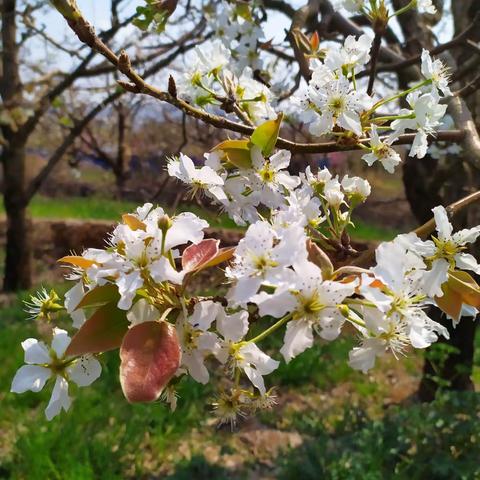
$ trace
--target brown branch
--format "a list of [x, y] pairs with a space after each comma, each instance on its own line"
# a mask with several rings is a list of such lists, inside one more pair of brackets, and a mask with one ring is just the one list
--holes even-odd
[[[430, 50], [430, 55], [437, 55], [451, 49], [466, 43], [468, 36], [472, 33], [474, 29], [478, 28], [480, 24], [480, 15], [476, 15], [476, 16], [470, 25], [462, 32], [451, 40]], [[421, 54], [419, 54], [398, 62], [388, 64], [382, 64], [377, 67], [377, 72], [381, 72], [398, 71], [416, 64], [421, 60]], [[371, 74], [371, 69], [360, 73], [358, 76], [360, 78]]]
[[291, 26], [287, 33], [287, 37], [290, 43], [299, 67], [299, 69], [304, 79], [308, 82], [311, 77], [311, 73], [308, 59], [304, 53], [302, 48], [300, 38], [302, 34], [302, 30], [312, 17], [316, 14], [318, 14], [319, 8], [319, 0], [309, 0], [308, 4], [296, 10], [293, 16]]
[[475, 78], [469, 83], [459, 90], [455, 92], [455, 95], [464, 98], [476, 92], [477, 92], [480, 87], [480, 75]]

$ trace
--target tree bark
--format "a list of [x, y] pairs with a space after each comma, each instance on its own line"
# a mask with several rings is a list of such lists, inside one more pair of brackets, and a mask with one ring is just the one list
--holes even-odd
[[16, 291], [20, 289], [27, 289], [31, 287], [32, 275], [32, 266], [33, 260], [32, 247], [31, 223], [28, 215], [25, 194], [25, 144], [22, 143], [18, 145], [10, 144], [3, 153], [2, 158], [4, 177], [4, 202], [7, 219], [5, 271], [3, 287], [4, 291]]
[[[22, 125], [4, 125], [1, 130], [7, 143], [2, 152], [1, 158], [4, 176], [4, 201], [7, 219], [7, 232], [5, 274], [3, 287], [5, 291], [11, 291], [30, 288], [31, 284], [32, 262], [32, 249], [25, 191], [25, 165], [27, 136], [22, 133]], [[0, 83], [0, 91], [4, 108], [8, 111], [14, 111], [23, 107], [23, 90], [20, 78], [16, 18], [16, 0], [4, 0], [1, 4], [2, 26], [2, 41], [3, 47], [1, 55], [2, 63], [2, 77]]]

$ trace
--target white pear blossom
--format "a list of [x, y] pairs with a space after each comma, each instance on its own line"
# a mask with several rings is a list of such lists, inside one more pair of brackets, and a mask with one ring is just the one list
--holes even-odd
[[294, 224], [304, 227], [309, 226], [316, 228], [326, 220], [323, 214], [320, 200], [312, 195], [313, 193], [309, 185], [304, 185], [301, 187], [291, 192], [287, 198], [288, 205], [281, 206], [275, 213], [273, 226], [276, 230], [281, 231], [288, 229]]
[[426, 79], [431, 80], [434, 87], [442, 92], [444, 96], [451, 96], [452, 93], [448, 85], [449, 83], [449, 78], [448, 69], [440, 59], [432, 60], [430, 54], [427, 50], [423, 49], [421, 59], [421, 70], [422, 74]]
[[235, 222], [239, 225], [245, 225], [249, 223], [253, 223], [258, 220], [259, 216], [256, 208], [260, 202], [260, 191], [249, 191], [247, 194], [247, 180], [242, 177], [233, 177], [225, 180], [224, 190], [230, 200], [225, 204], [222, 207]]
[[362, 136], [362, 128], [359, 114], [371, 106], [371, 98], [367, 95], [353, 90], [349, 81], [341, 74], [339, 78], [327, 83], [320, 87], [314, 84], [310, 84], [309, 91], [310, 100], [318, 109], [319, 115], [316, 119], [310, 126], [311, 133], [318, 136], [331, 132], [335, 126], [341, 127], [348, 131], [353, 131], [357, 136]]
[[288, 267], [306, 257], [306, 237], [303, 228], [297, 227], [288, 229], [281, 237], [271, 225], [264, 221], [258, 221], [250, 226], [245, 235], [236, 248], [233, 263], [226, 270], [226, 276], [235, 282], [229, 293], [229, 298], [233, 303], [244, 304], [250, 301], [262, 284], [271, 285], [279, 285], [284, 282]]
[[425, 264], [419, 257], [407, 249], [405, 242], [402, 240], [380, 244], [376, 251], [377, 264], [372, 270], [375, 277], [381, 281], [384, 287], [372, 286], [367, 276], [363, 276], [360, 291], [363, 296], [374, 304], [379, 311], [385, 314], [385, 322], [395, 325], [395, 331], [401, 330], [410, 344], [415, 348], [425, 348], [438, 339], [438, 333], [448, 338], [448, 331], [441, 325], [431, 320], [427, 315], [424, 310], [427, 305], [427, 299], [422, 288], [422, 282], [425, 272]]
[[83, 298], [85, 294], [85, 290], [84, 286], [83, 281], [79, 281], [70, 290], [65, 293], [64, 301], [64, 305], [68, 313], [71, 317], [73, 321], [73, 327], [78, 328], [82, 326], [86, 319], [85, 312], [81, 309], [77, 309], [78, 305]]
[[203, 229], [208, 227], [208, 223], [189, 212], [182, 213], [170, 219], [160, 207], [154, 208], [152, 204], [147, 204], [132, 215], [144, 224], [142, 228], [132, 228], [126, 223], [119, 224], [113, 232], [110, 239], [110, 250], [87, 249], [82, 256], [94, 262], [85, 272], [89, 281], [92, 285], [102, 285], [112, 280], [117, 285], [120, 295], [118, 307], [124, 310], [129, 310], [137, 292], [144, 284], [145, 278], [150, 277], [158, 283], [166, 281], [181, 285], [185, 273], [176, 269], [166, 255], [173, 248], [190, 242], [197, 243], [203, 239]]
[[221, 309], [221, 305], [209, 300], [197, 303], [194, 307], [192, 316], [185, 318], [182, 314], [177, 322], [177, 332], [182, 349], [182, 364], [195, 381], [205, 384], [209, 381], [209, 373], [204, 364], [205, 357], [215, 351], [218, 347], [218, 338], [215, 333], [208, 331]]
[[242, 109], [246, 111], [250, 119], [257, 125], [265, 121], [276, 117], [276, 113], [272, 105], [273, 99], [273, 95], [268, 87], [254, 79], [251, 68], [245, 68], [237, 83], [236, 90], [237, 101], [241, 105]]
[[359, 177], [350, 177], [346, 174], [341, 181], [341, 185], [344, 191], [350, 200], [354, 199], [355, 201], [359, 202], [363, 202], [367, 199], [371, 192], [371, 187], [368, 181]]
[[50, 420], [60, 413], [62, 409], [66, 411], [70, 408], [72, 401], [68, 393], [68, 381], [72, 381], [81, 387], [88, 386], [96, 380], [101, 374], [101, 366], [97, 359], [91, 355], [84, 356], [76, 359], [65, 358], [65, 352], [70, 342], [67, 332], [56, 327], [53, 332], [53, 337], [50, 349], [45, 343], [32, 338], [28, 339], [21, 343], [25, 354], [25, 365], [18, 370], [12, 382], [11, 391], [15, 393], [23, 393], [29, 390], [35, 392], [41, 391], [49, 379], [55, 379], [51, 399], [45, 411], [46, 418]]
[[300, 183], [300, 179], [289, 174], [286, 170], [290, 164], [291, 153], [286, 150], [280, 150], [267, 159], [264, 158], [261, 151], [258, 147], [254, 146], [251, 150], [251, 154], [253, 169], [253, 173], [251, 176], [251, 185], [254, 190], [259, 192], [259, 200], [265, 205], [271, 208], [276, 208], [285, 202], [283, 192], [292, 190]]
[[407, 129], [417, 131], [415, 138], [410, 151], [410, 156], [415, 156], [418, 158], [423, 158], [428, 150], [428, 144], [427, 139], [428, 135], [434, 133], [436, 127], [440, 126], [440, 121], [445, 113], [447, 106], [439, 103], [438, 98], [430, 93], [424, 94], [417, 91], [410, 93], [406, 98], [412, 109], [401, 109], [399, 115], [412, 117], [394, 120], [391, 125], [394, 132], [390, 135], [391, 139], [395, 138], [404, 133]]
[[217, 356], [222, 363], [231, 362], [231, 368], [238, 368], [244, 371], [244, 372], [252, 383], [259, 391], [264, 396], [266, 392], [263, 376], [269, 374], [278, 368], [279, 362], [273, 359], [260, 350], [258, 346], [251, 342], [241, 342], [248, 331], [248, 312], [241, 311], [231, 315], [227, 315], [223, 309], [217, 319], [217, 329], [224, 339]]
[[370, 143], [371, 152], [362, 156], [362, 158], [369, 166], [373, 165], [376, 161], [380, 162], [388, 173], [394, 173], [395, 167], [401, 163], [401, 158], [398, 152], [395, 151], [391, 146], [396, 139], [395, 137], [389, 137], [382, 139], [379, 137], [376, 125], [371, 124]]
[[325, 60], [325, 65], [333, 71], [339, 70], [342, 72], [352, 72], [359, 73], [368, 62], [370, 58], [370, 53], [372, 41], [372, 37], [366, 34], [363, 34], [357, 39], [352, 35], [347, 36], [342, 47], [340, 48], [336, 45], [328, 48]]
[[216, 74], [224, 67], [229, 65], [231, 56], [230, 52], [223, 44], [220, 40], [216, 39], [216, 40], [200, 46], [195, 47], [195, 53], [197, 58], [194, 60], [194, 64], [197, 70], [203, 73], [210, 74]]
[[289, 314], [293, 317], [287, 324], [284, 343], [280, 351], [287, 362], [313, 345], [313, 331], [317, 331], [321, 337], [327, 340], [333, 340], [338, 336], [345, 319], [338, 309], [338, 305], [348, 296], [354, 293], [356, 282], [344, 283], [323, 280], [320, 269], [311, 262], [305, 261], [295, 265], [295, 273], [288, 288], [280, 288], [273, 294], [261, 292], [253, 298], [253, 302], [257, 304], [261, 315], [270, 315], [277, 318]]
[[448, 280], [448, 273], [450, 269], [455, 268], [463, 270], [469, 270], [480, 275], [480, 266], [475, 258], [470, 254], [465, 252], [467, 244], [475, 242], [480, 235], [480, 226], [469, 229], [463, 229], [453, 234], [453, 227], [449, 221], [446, 209], [442, 206], [438, 206], [433, 209], [437, 232], [437, 236], [432, 240], [422, 241], [417, 237], [409, 240], [409, 248], [415, 253], [423, 257], [425, 261], [429, 266], [429, 270], [423, 275], [423, 288], [426, 294], [432, 298], [436, 296], [440, 297], [443, 296], [442, 285]]
[[339, 209], [344, 200], [345, 195], [344, 194], [341, 183], [339, 182], [337, 178], [333, 178], [325, 183], [323, 194], [329, 206], [335, 209]]
[[432, 0], [416, 0], [416, 5], [420, 13], [424, 13], [435, 14], [436, 12], [436, 8], [433, 4]]
[[130, 326], [134, 326], [142, 323], [147, 322], [157, 321], [160, 317], [160, 312], [144, 298], [140, 298], [132, 307], [127, 314], [127, 318], [130, 322]]
[[227, 198], [222, 188], [224, 181], [210, 166], [204, 166], [200, 168], [196, 168], [192, 160], [187, 156], [181, 153], [178, 159], [171, 159], [167, 167], [169, 175], [177, 178], [191, 187], [193, 197], [199, 191], [204, 193], [220, 202], [225, 202]]
[[339, 5], [347, 10], [352, 13], [354, 13], [358, 12], [364, 8], [365, 4], [365, 0], [339, 0]]

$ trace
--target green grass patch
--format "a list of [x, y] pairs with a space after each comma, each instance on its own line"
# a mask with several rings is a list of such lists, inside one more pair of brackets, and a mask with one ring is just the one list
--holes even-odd
[[[29, 207], [30, 214], [35, 218], [66, 219], [103, 220], [120, 221], [122, 214], [134, 211], [139, 205], [139, 203], [129, 201], [109, 199], [98, 197], [76, 197], [54, 198], [37, 195], [33, 199]], [[219, 214], [213, 211], [206, 210], [196, 205], [182, 205], [174, 212], [170, 209], [166, 209], [169, 214], [191, 211], [200, 217], [208, 221], [211, 227], [233, 229], [240, 229], [226, 214]], [[5, 213], [4, 205], [0, 203], [0, 215]]]
[[349, 233], [352, 238], [356, 240], [373, 241], [389, 241], [394, 239], [398, 234], [403, 233], [398, 230], [391, 228], [386, 228], [375, 225], [364, 221], [359, 219], [354, 219], [355, 228], [353, 227], [349, 227]]

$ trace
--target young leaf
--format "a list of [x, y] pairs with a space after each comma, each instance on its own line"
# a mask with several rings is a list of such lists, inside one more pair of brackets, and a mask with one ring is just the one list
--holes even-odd
[[270, 120], [262, 124], [256, 128], [251, 137], [251, 143], [252, 143], [261, 149], [263, 156], [269, 157], [272, 153], [275, 147], [278, 138], [280, 127], [283, 117], [283, 113], [280, 113], [276, 120]]
[[158, 399], [163, 389], [174, 375], [180, 365], [181, 353], [175, 326], [165, 322], [145, 322], [132, 327], [125, 336], [120, 351], [121, 364], [120, 369], [120, 379], [123, 392], [128, 401], [132, 403], [139, 402], [151, 402]]
[[448, 281], [442, 286], [443, 296], [439, 297], [435, 297], [435, 301], [438, 307], [444, 312], [450, 316], [456, 321], [460, 320], [459, 319], [462, 308], [462, 296], [457, 292], [450, 287]]
[[144, 223], [142, 222], [136, 217], [130, 214], [125, 214], [121, 216], [124, 224], [125, 223], [131, 230], [140, 230], [145, 231], [146, 227]]
[[317, 30], [315, 30], [315, 31], [310, 38], [310, 45], [312, 53], [313, 53], [317, 52], [319, 47], [320, 41], [319, 35]]
[[233, 257], [235, 251], [235, 247], [225, 247], [220, 249], [219, 249], [216, 255], [208, 261], [200, 265], [197, 269], [198, 271], [218, 265], [225, 262], [229, 260]]
[[222, 142], [213, 148], [212, 151], [223, 151], [228, 161], [232, 164], [238, 168], [247, 169], [252, 167], [252, 163], [250, 153], [250, 142], [247, 138], [247, 140], [229, 140]]
[[480, 287], [469, 273], [464, 271], [454, 270], [449, 273], [448, 280], [442, 286], [442, 290], [445, 294], [441, 297], [435, 297], [435, 301], [440, 309], [452, 317], [455, 321], [459, 320], [461, 314], [462, 304], [466, 304], [480, 309]]
[[476, 308], [480, 308], [480, 287], [471, 275], [464, 271], [455, 270], [450, 272], [449, 277], [448, 284], [450, 288], [460, 294], [463, 300], [463, 302]]
[[191, 245], [184, 250], [182, 257], [182, 269], [188, 272], [196, 270], [200, 266], [210, 260], [218, 253], [220, 240], [207, 239], [195, 244]]
[[92, 260], [90, 260], [80, 256], [65, 256], [61, 258], [56, 262], [67, 263], [85, 269], [86, 269], [96, 264], [96, 262]]
[[117, 308], [115, 304], [110, 303], [99, 308], [82, 326], [74, 336], [66, 351], [66, 355], [77, 356], [89, 353], [99, 353], [115, 349], [120, 347], [124, 336], [128, 329], [129, 323], [126, 316], [126, 312]]
[[97, 307], [108, 303], [112, 303], [116, 304], [120, 297], [117, 286], [113, 284], [107, 284], [100, 286], [98, 286], [86, 293], [82, 300], [79, 303], [76, 308], [76, 310], [83, 308], [88, 308]]

